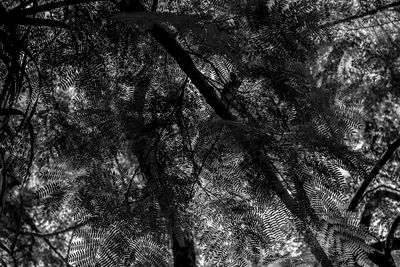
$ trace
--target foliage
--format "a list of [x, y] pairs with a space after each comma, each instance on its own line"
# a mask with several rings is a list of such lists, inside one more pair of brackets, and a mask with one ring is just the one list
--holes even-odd
[[[396, 266], [392, 251], [399, 248], [395, 235], [398, 224], [377, 226], [383, 219], [398, 217], [398, 211], [394, 204], [399, 198], [396, 189], [397, 155], [386, 165], [399, 144], [396, 130], [398, 58], [397, 40], [397, 2], [377, 1], [373, 4], [322, 1], [222, 1], [19, 1], [2, 2], [0, 13], [1, 61], [0, 65], [1, 165], [1, 234], [2, 264], [52, 266], [196, 266], [299, 266]], [[373, 194], [383, 184], [391, 184], [390, 193]], [[361, 20], [364, 27], [348, 30]]]

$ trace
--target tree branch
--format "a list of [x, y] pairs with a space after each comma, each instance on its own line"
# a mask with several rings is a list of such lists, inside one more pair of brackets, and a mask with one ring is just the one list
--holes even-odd
[[56, 249], [58, 248], [55, 248], [47, 238], [43, 237], [41, 237], [48, 245], [50, 248], [50, 249], [54, 251], [61, 260], [65, 263], [67, 267], [72, 267], [74, 266], [70, 265], [66, 258], [64, 258], [62, 254]]
[[[56, 235], [62, 234], [79, 228], [85, 225], [86, 225], [87, 221], [83, 223], [77, 224], [62, 230], [57, 231], [49, 233], [31, 232], [24, 231], [20, 231], [19, 234], [26, 235], [32, 235], [38, 237], [50, 237]], [[16, 231], [15, 229], [11, 229], [12, 231]]]
[[[153, 37], [175, 60], [182, 70], [183, 70], [205, 99], [207, 103], [211, 106], [219, 117], [224, 120], [230, 122], [234, 122], [238, 120], [223, 103], [216, 93], [213, 87], [208, 84], [203, 74], [198, 70], [190, 56], [168, 32], [158, 25], [155, 25], [148, 31]], [[314, 235], [308, 228], [304, 217], [301, 213], [297, 202], [292, 197], [277, 176], [272, 172], [271, 164], [265, 154], [260, 152], [258, 147], [254, 147], [254, 145], [247, 136], [239, 136], [237, 131], [233, 131], [234, 137], [245, 151], [251, 156], [253, 160], [261, 170], [265, 178], [269, 180], [278, 196], [291, 213], [301, 221], [305, 227], [305, 231], [298, 228], [299, 232], [303, 232], [306, 243], [310, 246], [312, 252], [318, 261], [325, 267], [332, 266], [332, 264], [328, 257], [321, 247]]]
[[365, 226], [368, 227], [370, 226], [371, 220], [374, 212], [379, 206], [381, 202], [384, 198], [390, 199], [396, 201], [400, 201], [400, 192], [395, 191], [391, 191], [387, 189], [381, 189], [383, 190], [379, 190], [375, 191], [371, 198], [370, 198], [365, 206], [363, 213], [362, 212], [360, 223]]
[[0, 244], [0, 249], [4, 250], [12, 259], [14, 266], [16, 267], [18, 266], [17, 263], [16, 259], [13, 254], [8, 248], [9, 247], [7, 247], [1, 243]]
[[68, 26], [64, 23], [63, 22], [54, 20], [37, 18], [31, 18], [20, 16], [7, 15], [7, 16], [2, 17], [0, 20], [0, 24], [9, 25], [17, 25], [38, 26], [56, 27], [60, 28], [68, 28]]
[[385, 256], [381, 251], [377, 250], [374, 250], [368, 254], [370, 260], [379, 267], [387, 267], [387, 260]]
[[[381, 242], [377, 242], [370, 245], [373, 248], [377, 250], [384, 251], [385, 247], [385, 241], [379, 241]], [[393, 237], [392, 240], [392, 250], [400, 250], [400, 238], [397, 238]]]
[[396, 265], [391, 253], [393, 249], [393, 241], [396, 231], [400, 224], [400, 216], [397, 216], [394, 221], [389, 231], [386, 242], [385, 249], [385, 256], [388, 262], [388, 266], [396, 267]]
[[[46, 236], [37, 236], [41, 238], [47, 243], [51, 250], [53, 250], [61, 260], [65, 263], [67, 267], [72, 267], [64, 256], [58, 251], [56, 247], [53, 246]], [[27, 219], [25, 219], [25, 221], [35, 232], [39, 233], [39, 229], [37, 227], [33, 222], [29, 215], [25, 214], [27, 215]]]
[[395, 238], [394, 236], [396, 231], [400, 224], [400, 215], [394, 221], [389, 231], [386, 241], [382, 241], [371, 244], [370, 243], [370, 247], [374, 249], [373, 251], [369, 253], [369, 257], [373, 263], [380, 267], [397, 267], [391, 253], [394, 250], [400, 250], [400, 238]]
[[398, 227], [399, 227], [400, 223], [400, 216], [397, 216], [394, 221], [389, 231], [386, 242], [385, 250], [385, 254], [391, 253], [391, 252], [393, 249], [393, 242], [394, 236]]
[[176, 61], [180, 67], [187, 75], [203, 96], [207, 102], [222, 119], [231, 121], [235, 121], [236, 117], [225, 107], [221, 100], [217, 95], [213, 87], [207, 83], [205, 79], [203, 74], [198, 70], [193, 61], [189, 55], [166, 30], [159, 26], [155, 24], [149, 31], [150, 33], [157, 42], [164, 47], [167, 51]]
[[71, 5], [75, 5], [85, 3], [98, 2], [102, 2], [107, 1], [112, 2], [109, 0], [64, 0], [66, 1], [54, 2], [53, 2], [34, 7], [28, 8], [21, 11], [19, 10], [13, 10], [8, 13], [19, 13], [23, 15], [25, 15], [34, 14], [59, 8]]
[[364, 194], [370, 184], [380, 171], [387, 162], [389, 160], [400, 145], [400, 138], [397, 139], [397, 140], [388, 146], [387, 150], [378, 162], [373, 168], [370, 172], [357, 191], [350, 203], [348, 210], [353, 212], [356, 210], [357, 206], [361, 201]]
[[326, 24], [321, 25], [321, 28], [325, 28], [330, 27], [343, 23], [351, 22], [351, 21], [366, 17], [367, 16], [373, 15], [393, 7], [400, 6], [400, 1], [396, 1], [390, 4], [380, 6], [375, 9], [371, 10], [358, 14], [341, 19], [330, 22], [324, 23]]

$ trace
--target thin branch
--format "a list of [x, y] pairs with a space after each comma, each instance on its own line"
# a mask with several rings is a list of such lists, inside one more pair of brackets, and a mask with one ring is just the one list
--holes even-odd
[[1, 243], [0, 244], [0, 248], [6, 252], [7, 252], [7, 253], [12, 259], [14, 266], [16, 267], [18, 266], [16, 260], [16, 259], [13, 254], [6, 246]]
[[[109, 0], [65, 0], [67, 1], [55, 2], [50, 3], [22, 10], [20, 13], [24, 15], [27, 15], [34, 14], [59, 8], [71, 5], [75, 5], [85, 3], [98, 2], [107, 1], [112, 2]], [[14, 13], [18, 12], [17, 10], [14, 12], [12, 11], [8, 13]]]
[[343, 23], [351, 22], [351, 21], [370, 16], [389, 9], [390, 8], [398, 6], [400, 6], [400, 1], [396, 1], [390, 4], [380, 6], [375, 9], [371, 10], [358, 14], [354, 15], [341, 19], [325, 23], [326, 24], [321, 25], [321, 28], [325, 28], [330, 27]]
[[192, 59], [189, 55], [166, 30], [159, 26], [156, 25], [149, 30], [149, 31], [152, 36], [158, 41], [176, 61], [180, 67], [186, 74], [190, 78], [192, 82], [198, 89], [208, 103], [222, 119], [233, 121], [236, 120], [235, 116], [230, 112], [217, 95], [213, 87], [209, 85], [205, 79], [203, 74], [198, 70], [194, 63]]
[[68, 243], [68, 245], [66, 259], [68, 261], [70, 253], [71, 246], [75, 233], [76, 229], [74, 229], [71, 235], [71, 237]]
[[357, 31], [366, 29], [373, 28], [381, 26], [385, 26], [389, 24], [392, 24], [400, 22], [400, 20], [393, 20], [393, 21], [378, 23], [380, 24], [372, 24], [367, 26], [361, 25], [355, 28], [352, 28], [348, 26], [347, 26], [343, 28], [347, 31]]
[[[83, 223], [77, 224], [62, 230], [57, 231], [49, 233], [31, 232], [24, 231], [20, 231], [19, 234], [26, 235], [32, 235], [38, 237], [49, 237], [65, 233], [71, 231], [75, 230], [85, 225], [86, 225], [87, 221]], [[16, 231], [18, 230], [12, 229], [12, 231]]]
[[[134, 173], [131, 178], [125, 194], [125, 203], [128, 204], [129, 204], [128, 200], [129, 198], [129, 192], [133, 184], [133, 181], [140, 168], [140, 164], [139, 163], [134, 172]], [[146, 159], [147, 157], [149, 153], [146, 155]]]
[[400, 201], [400, 192], [393, 190], [394, 191], [386, 190], [377, 190], [368, 201], [361, 216], [361, 220], [360, 223], [365, 226], [369, 228], [374, 211], [378, 208], [381, 203], [382, 200], [386, 198], [396, 201]]
[[72, 267], [67, 260], [68, 259], [65, 259], [62, 255], [51, 243], [47, 238], [43, 237], [41, 237], [48, 245], [50, 248], [50, 249], [54, 251], [57, 255], [66, 265], [66, 266], [71, 267]]
[[38, 26], [53, 27], [60, 28], [68, 28], [68, 26], [64, 23], [63, 22], [54, 20], [37, 18], [30, 18], [21, 16], [17, 16], [15, 17], [11, 15], [12, 16], [4, 16], [4, 17], [0, 19], [0, 24], [9, 25], [17, 25]]
[[391, 253], [393, 249], [393, 241], [396, 231], [400, 224], [400, 216], [397, 216], [394, 221], [391, 227], [387, 236], [385, 248], [385, 256], [387, 260], [387, 266], [397, 267]]
[[366, 191], [365, 195], [370, 195], [376, 193], [378, 191], [383, 191], [398, 192], [396, 193], [400, 194], [400, 190], [396, 189], [396, 188], [389, 185], [383, 184], [380, 185], [374, 188], [370, 189]]
[[[128, 202], [129, 194], [129, 193], [133, 184], [133, 181], [140, 168], [142, 167], [140, 163], [139, 163], [134, 172], [134, 173], [131, 178], [127, 189], [125, 193], [125, 202], [128, 206], [129, 204], [129, 200]], [[157, 146], [161, 140], [165, 128], [163, 128], [157, 136], [156, 139], [150, 148], [147, 152], [144, 157], [145, 160], [149, 157], [151, 152], [157, 148]]]
[[376, 265], [373, 266], [384, 267], [388, 267], [387, 264], [388, 261], [387, 260], [385, 256], [381, 251], [377, 250], [372, 250], [368, 255], [369, 259]]
[[350, 203], [348, 210], [353, 212], [356, 210], [357, 206], [361, 201], [364, 194], [370, 184], [373, 180], [379, 173], [380, 171], [383, 167], [389, 160], [400, 145], [400, 139], [399, 137], [396, 141], [389, 145], [386, 151], [379, 161], [377, 163], [370, 172], [357, 191]]
[[198, 53], [197, 53], [191, 49], [187, 43], [186, 39], [184, 39], [185, 42], [189, 50], [189, 53], [195, 56], [209, 64], [214, 70], [218, 77], [222, 82], [222, 84], [227, 83], [227, 82], [224, 78], [220, 70], [215, 66], [213, 62], [210, 61], [210, 60]]
[[217, 137], [215, 139], [206, 153], [201, 163], [200, 167], [197, 172], [195, 174], [197, 178], [201, 173], [204, 166], [207, 160], [209, 155], [211, 155], [211, 154], [215, 147], [217, 143], [218, 142], [221, 135], [221, 132], [219, 132]]
[[121, 177], [122, 182], [124, 187], [128, 186], [127, 185], [125, 179], [125, 177], [123, 169], [118, 159], [118, 156], [116, 155], [114, 155], [114, 159], [117, 165], [117, 169]]
[[[389, 17], [391, 16], [389, 16], [385, 13], [383, 14], [384, 16], [393, 26], [394, 27], [398, 30], [396, 31], [400, 30], [399, 26], [395, 24], [399, 21], [393, 20]], [[386, 24], [380, 23], [381, 26], [383, 26]]]
[[397, 216], [394, 221], [391, 227], [387, 236], [387, 238], [385, 248], [385, 255], [387, 256], [391, 255], [391, 252], [393, 249], [394, 242], [394, 238], [396, 231], [400, 224], [400, 216]]
[[[386, 241], [382, 241], [378, 242], [370, 244], [371, 247], [377, 250], [384, 251], [385, 247]], [[393, 236], [392, 241], [392, 251], [395, 250], [400, 250], [400, 238], [394, 238]]]
[[[57, 255], [68, 267], [72, 267], [66, 259], [51, 243], [47, 238], [47, 237], [42, 235], [38, 235], [38, 237], [42, 238], [45, 242], [46, 243], [47, 243], [51, 250], [53, 250]], [[30, 217], [26, 213], [28, 220], [26, 218], [25, 221], [31, 228], [34, 231], [38, 234], [40, 234], [39, 231], [39, 230]]]

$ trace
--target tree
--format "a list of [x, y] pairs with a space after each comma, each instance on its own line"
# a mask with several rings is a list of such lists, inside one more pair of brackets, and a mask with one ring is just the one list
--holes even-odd
[[[369, 230], [361, 226], [355, 213], [366, 190], [399, 145], [395, 141], [371, 171], [366, 171], [374, 160], [349, 146], [352, 132], [361, 130], [362, 124], [352, 88], [360, 85], [359, 78], [351, 73], [354, 43], [341, 40], [339, 31], [329, 28], [369, 16], [380, 16], [381, 12], [398, 6], [396, 2], [353, 8], [355, 14], [345, 14], [338, 2], [333, 20], [322, 12], [330, 2], [288, 1], [215, 1], [178, 4], [172, 2], [133, 3], [78, 1], [15, 3], [3, 8], [2, 31], [6, 37], [2, 45], [10, 48], [4, 52], [3, 113], [6, 117], [20, 115], [27, 130], [26, 136], [33, 156], [33, 132], [29, 122], [33, 117], [38, 125], [40, 159], [34, 166], [50, 168], [37, 192], [50, 213], [70, 213], [81, 228], [75, 231], [63, 256], [48, 240], [44, 239], [66, 264], [94, 266], [173, 264], [177, 266], [195, 266], [201, 257], [212, 264], [232, 265], [265, 264], [277, 258], [276, 251], [268, 247], [292, 236], [305, 245], [300, 256], [287, 258], [283, 262], [318, 262], [323, 266], [367, 266], [372, 262], [380, 266], [395, 266], [390, 252], [396, 248], [395, 237], [398, 220], [389, 228], [385, 249], [380, 251]], [[25, 114], [14, 109], [20, 91], [35, 75], [39, 77], [37, 88], [40, 100], [30, 92]], [[18, 233], [25, 227], [34, 232], [39, 231], [28, 215], [22, 216], [24, 209], [22, 196], [16, 205], [20, 207]], [[362, 214], [361, 224], [367, 225], [367, 214], [375, 211], [380, 194], [376, 193]], [[19, 35], [18, 29], [29, 31], [39, 26], [49, 27], [48, 31], [34, 35]], [[358, 180], [364, 181], [346, 209], [346, 203]], [[36, 64], [36, 72], [30, 73], [22, 56]], [[15, 261], [14, 242], [3, 248]], [[43, 36], [50, 42], [43, 46], [37, 39]], [[25, 36], [29, 46], [21, 45], [20, 36]], [[396, 200], [397, 193], [381, 194]], [[361, 52], [377, 51], [366, 46]], [[21, 48], [13, 55], [14, 44]], [[196, 224], [195, 217], [205, 222]], [[11, 139], [16, 133], [8, 131]]]

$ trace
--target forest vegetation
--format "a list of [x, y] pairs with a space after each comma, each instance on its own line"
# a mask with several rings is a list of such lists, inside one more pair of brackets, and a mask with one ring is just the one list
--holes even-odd
[[192, 267], [199, 266], [377, 266], [381, 267], [400, 266], [400, 153], [400, 1], [388, 0], [295, 0], [1, 0], [0, 5], [0, 266], [68, 266], [85, 267], [132, 266], [136, 267], [159, 266]]

